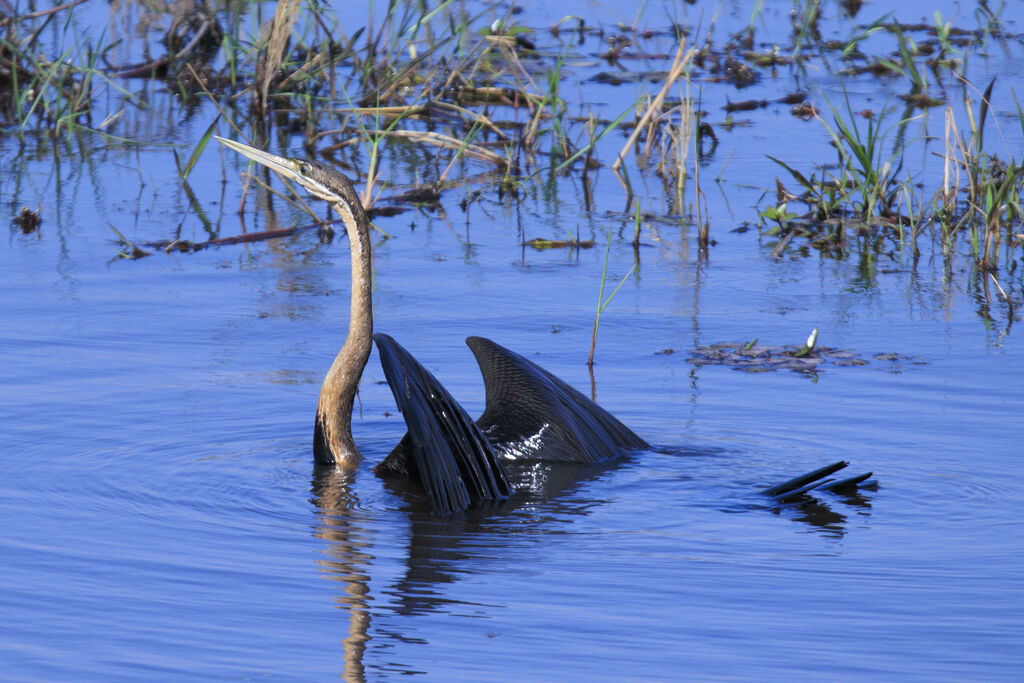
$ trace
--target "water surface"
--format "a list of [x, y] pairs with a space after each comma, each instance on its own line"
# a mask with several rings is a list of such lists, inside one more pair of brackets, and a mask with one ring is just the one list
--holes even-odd
[[[375, 237], [375, 324], [408, 347], [474, 415], [483, 409], [482, 383], [464, 337], [483, 334], [526, 355], [598, 400], [656, 448], [578, 473], [548, 495], [528, 496], [484, 519], [433, 520], [415, 494], [389, 486], [370, 472], [405, 431], [374, 355], [364, 375], [353, 429], [366, 462], [349, 477], [315, 471], [310, 453], [313, 412], [322, 375], [345, 335], [349, 288], [347, 241], [321, 242], [310, 232], [275, 241], [123, 262], [107, 221], [138, 241], [205, 234], [178, 187], [168, 151], [148, 149], [141, 177], [134, 152], [98, 149], [81, 165], [28, 158], [10, 138], [0, 138], [4, 202], [43, 202], [45, 222], [37, 235], [11, 229], [0, 253], [0, 417], [4, 442], [0, 488], [0, 669], [5, 679], [292, 678], [487, 680], [790, 678], [1015, 679], [1023, 666], [1020, 449], [1024, 348], [1003, 307], [983, 301], [966, 260], [947, 270], [937, 254], [876, 253], [881, 267], [792, 253], [776, 263], [755, 234], [729, 231], [754, 215], [761, 187], [779, 171], [761, 155], [778, 146], [811, 162], [828, 142], [785, 114], [768, 112], [728, 135], [708, 164], [712, 176], [734, 150], [721, 186], [708, 185], [715, 245], [708, 260], [698, 258], [694, 228], [685, 221], [646, 223], [636, 260], [622, 186], [606, 169], [598, 172], [594, 207], [581, 210], [578, 178], [541, 184], [517, 204], [490, 195], [463, 214], [458, 191], [446, 194], [437, 213], [414, 211], [377, 221], [393, 238]], [[800, 342], [817, 326], [823, 344], [851, 349], [871, 362], [863, 367], [755, 374], [688, 363], [693, 347], [718, 341]], [[822, 494], [815, 505], [776, 506], [758, 488], [840, 458], [876, 473], [877, 488], [852, 497]], [[234, 158], [223, 185], [219, 151], [210, 148], [195, 171], [202, 203], [226, 235], [241, 232]], [[615, 238], [607, 269], [614, 281], [639, 264], [602, 315], [593, 383], [585, 365], [609, 230]], [[282, 203], [250, 201], [245, 228], [250, 231], [297, 219]], [[567, 231], [597, 240], [595, 249], [538, 251], [520, 246], [524, 238], [566, 236]], [[210, 125], [209, 118], [174, 122], [175, 135], [188, 145]], [[806, 148], [779, 139], [772, 119], [806, 137]], [[1018, 271], [999, 273], [1019, 303]], [[545, 26], [549, 16], [533, 8], [525, 20]], [[523, 481], [557, 475], [541, 469], [520, 474]], [[750, 11], [726, 4], [741, 26]], [[659, 209], [654, 182], [643, 206]], [[882, 352], [903, 354], [903, 361], [875, 360]]]

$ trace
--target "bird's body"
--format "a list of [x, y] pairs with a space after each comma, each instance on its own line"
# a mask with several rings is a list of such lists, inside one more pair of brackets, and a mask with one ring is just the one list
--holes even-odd
[[590, 463], [612, 458], [630, 450], [648, 448], [648, 444], [608, 412], [563, 381], [527, 359], [487, 339], [472, 336], [467, 341], [482, 371], [486, 394], [486, 410], [475, 423], [428, 370], [391, 337], [373, 333], [370, 222], [351, 181], [335, 169], [313, 161], [283, 158], [228, 139], [217, 137], [226, 146], [302, 185], [311, 194], [330, 203], [343, 218], [351, 249], [352, 287], [348, 336], [323, 380], [315, 418], [313, 451], [316, 462], [353, 470], [362, 459], [352, 437], [351, 418], [356, 389], [371, 351], [372, 341], [376, 341], [385, 374], [409, 431], [376, 469], [379, 474], [412, 477], [420, 482], [435, 513], [445, 515], [504, 500], [512, 491], [502, 460], [521, 460]]
[[352, 437], [351, 416], [356, 390], [375, 338], [386, 375], [409, 430], [391, 454], [376, 468], [379, 474], [409, 476], [420, 481], [435, 512], [446, 514], [507, 498], [511, 490], [501, 459], [556, 460], [570, 462], [593, 462], [648, 445], [614, 417], [567, 384], [530, 361], [485, 338], [472, 337], [467, 340], [480, 365], [486, 389], [486, 409], [478, 422], [473, 422], [439, 382], [390, 336], [373, 334], [370, 223], [350, 179], [332, 168], [317, 162], [283, 158], [219, 137], [224, 144], [299, 183], [315, 196], [329, 202], [341, 216], [350, 242], [352, 287], [348, 335], [322, 383], [314, 425], [314, 457], [317, 462], [353, 470], [362, 459]]

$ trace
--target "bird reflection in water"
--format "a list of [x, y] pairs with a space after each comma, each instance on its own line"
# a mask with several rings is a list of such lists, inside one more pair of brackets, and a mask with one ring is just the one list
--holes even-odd
[[344, 585], [343, 593], [338, 599], [339, 605], [349, 614], [348, 635], [343, 639], [344, 661], [343, 680], [360, 682], [366, 680], [363, 658], [368, 641], [370, 625], [369, 565], [373, 558], [369, 551], [371, 544], [351, 485], [354, 474], [332, 467], [317, 466], [314, 470], [311, 486], [312, 501], [318, 510], [320, 519], [315, 536], [328, 541], [326, 551], [328, 559], [317, 561], [329, 578]]
[[[453, 603], [448, 587], [485, 565], [497, 556], [521, 555], [522, 543], [544, 543], [548, 535], [528, 532], [532, 530], [568, 528], [611, 501], [591, 495], [600, 486], [583, 490], [596, 480], [641, 458], [642, 454], [589, 465], [565, 463], [516, 463], [508, 473], [515, 490], [512, 498], [492, 508], [445, 518], [437, 517], [412, 479], [384, 479], [386, 488], [403, 504], [399, 510], [410, 525], [400, 575], [383, 591], [388, 599], [375, 607], [403, 617], [451, 610]], [[317, 561], [326, 577], [342, 586], [336, 603], [348, 616], [348, 633], [343, 639], [344, 681], [363, 681], [367, 678], [364, 658], [371, 639], [409, 641], [408, 633], [388, 632], [387, 620], [377, 623], [372, 634], [370, 571], [374, 558], [369, 528], [380, 520], [362, 511], [354, 491], [354, 474], [329, 466], [316, 465], [312, 474], [311, 493], [319, 516], [315, 536], [326, 541], [325, 558]], [[770, 511], [838, 539], [845, 535], [848, 516], [835, 510], [837, 504], [848, 506], [859, 516], [869, 516], [872, 502], [866, 493], [877, 489], [870, 481], [852, 489], [835, 492], [806, 492], [784, 504], [752, 505], [722, 511]], [[411, 673], [416, 667], [392, 663], [388, 665]], [[395, 539], [380, 539], [385, 546]]]
[[865, 493], [877, 491], [877, 482], [872, 480], [859, 483], [855, 488], [843, 489], [826, 498], [805, 493], [783, 504], [772, 507], [771, 511], [778, 516], [791, 515], [794, 521], [806, 524], [836, 539], [845, 535], [848, 521], [847, 515], [833, 508], [834, 502], [853, 508], [853, 514], [863, 517], [870, 515], [871, 507], [871, 500]]
[[[510, 529], [530, 525], [571, 524], [571, 518], [581, 516], [607, 501], [594, 499], [584, 500], [573, 491], [626, 460], [589, 465], [558, 463], [535, 463], [511, 470], [511, 478], [519, 486], [513, 498], [499, 507], [456, 517], [438, 518], [412, 480], [386, 479], [386, 487], [406, 504], [401, 511], [408, 516], [410, 532], [404, 560], [404, 573], [385, 592], [397, 602], [387, 608], [399, 615], [414, 615], [450, 609], [452, 602], [441, 587], [452, 584], [491, 553], [480, 549], [493, 547], [495, 539], [501, 539], [502, 547], [509, 545]], [[329, 466], [316, 465], [311, 478], [311, 502], [316, 506], [319, 520], [314, 535], [326, 541], [325, 558], [317, 561], [327, 577], [343, 586], [336, 602], [348, 615], [348, 633], [343, 640], [344, 680], [363, 681], [367, 678], [364, 658], [371, 636], [370, 568], [374, 558], [368, 529], [373, 520], [362, 512], [353, 488], [354, 474]], [[407, 640], [401, 633], [383, 633], [379, 624], [375, 630], [377, 638]], [[542, 542], [542, 537], [530, 536], [528, 542]]]

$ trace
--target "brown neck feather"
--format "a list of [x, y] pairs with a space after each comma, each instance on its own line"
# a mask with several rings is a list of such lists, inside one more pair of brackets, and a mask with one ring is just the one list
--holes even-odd
[[320, 393], [314, 432], [314, 455], [317, 462], [327, 464], [333, 463], [348, 470], [354, 468], [361, 458], [352, 437], [351, 419], [355, 395], [360, 378], [371, 351], [373, 326], [372, 319], [371, 262], [371, 248], [369, 234], [369, 221], [360, 200], [349, 182], [339, 191], [346, 203], [337, 202], [333, 205], [343, 219], [348, 234], [351, 251], [351, 308], [348, 334], [345, 341], [325, 377]]

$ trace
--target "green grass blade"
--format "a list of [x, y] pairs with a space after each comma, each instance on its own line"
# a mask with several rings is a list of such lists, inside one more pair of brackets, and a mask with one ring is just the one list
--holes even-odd
[[194, 148], [183, 169], [180, 169], [182, 179], [186, 180], [194, 167], [208, 142], [213, 135], [220, 118], [219, 113], [210, 124], [210, 125]]

